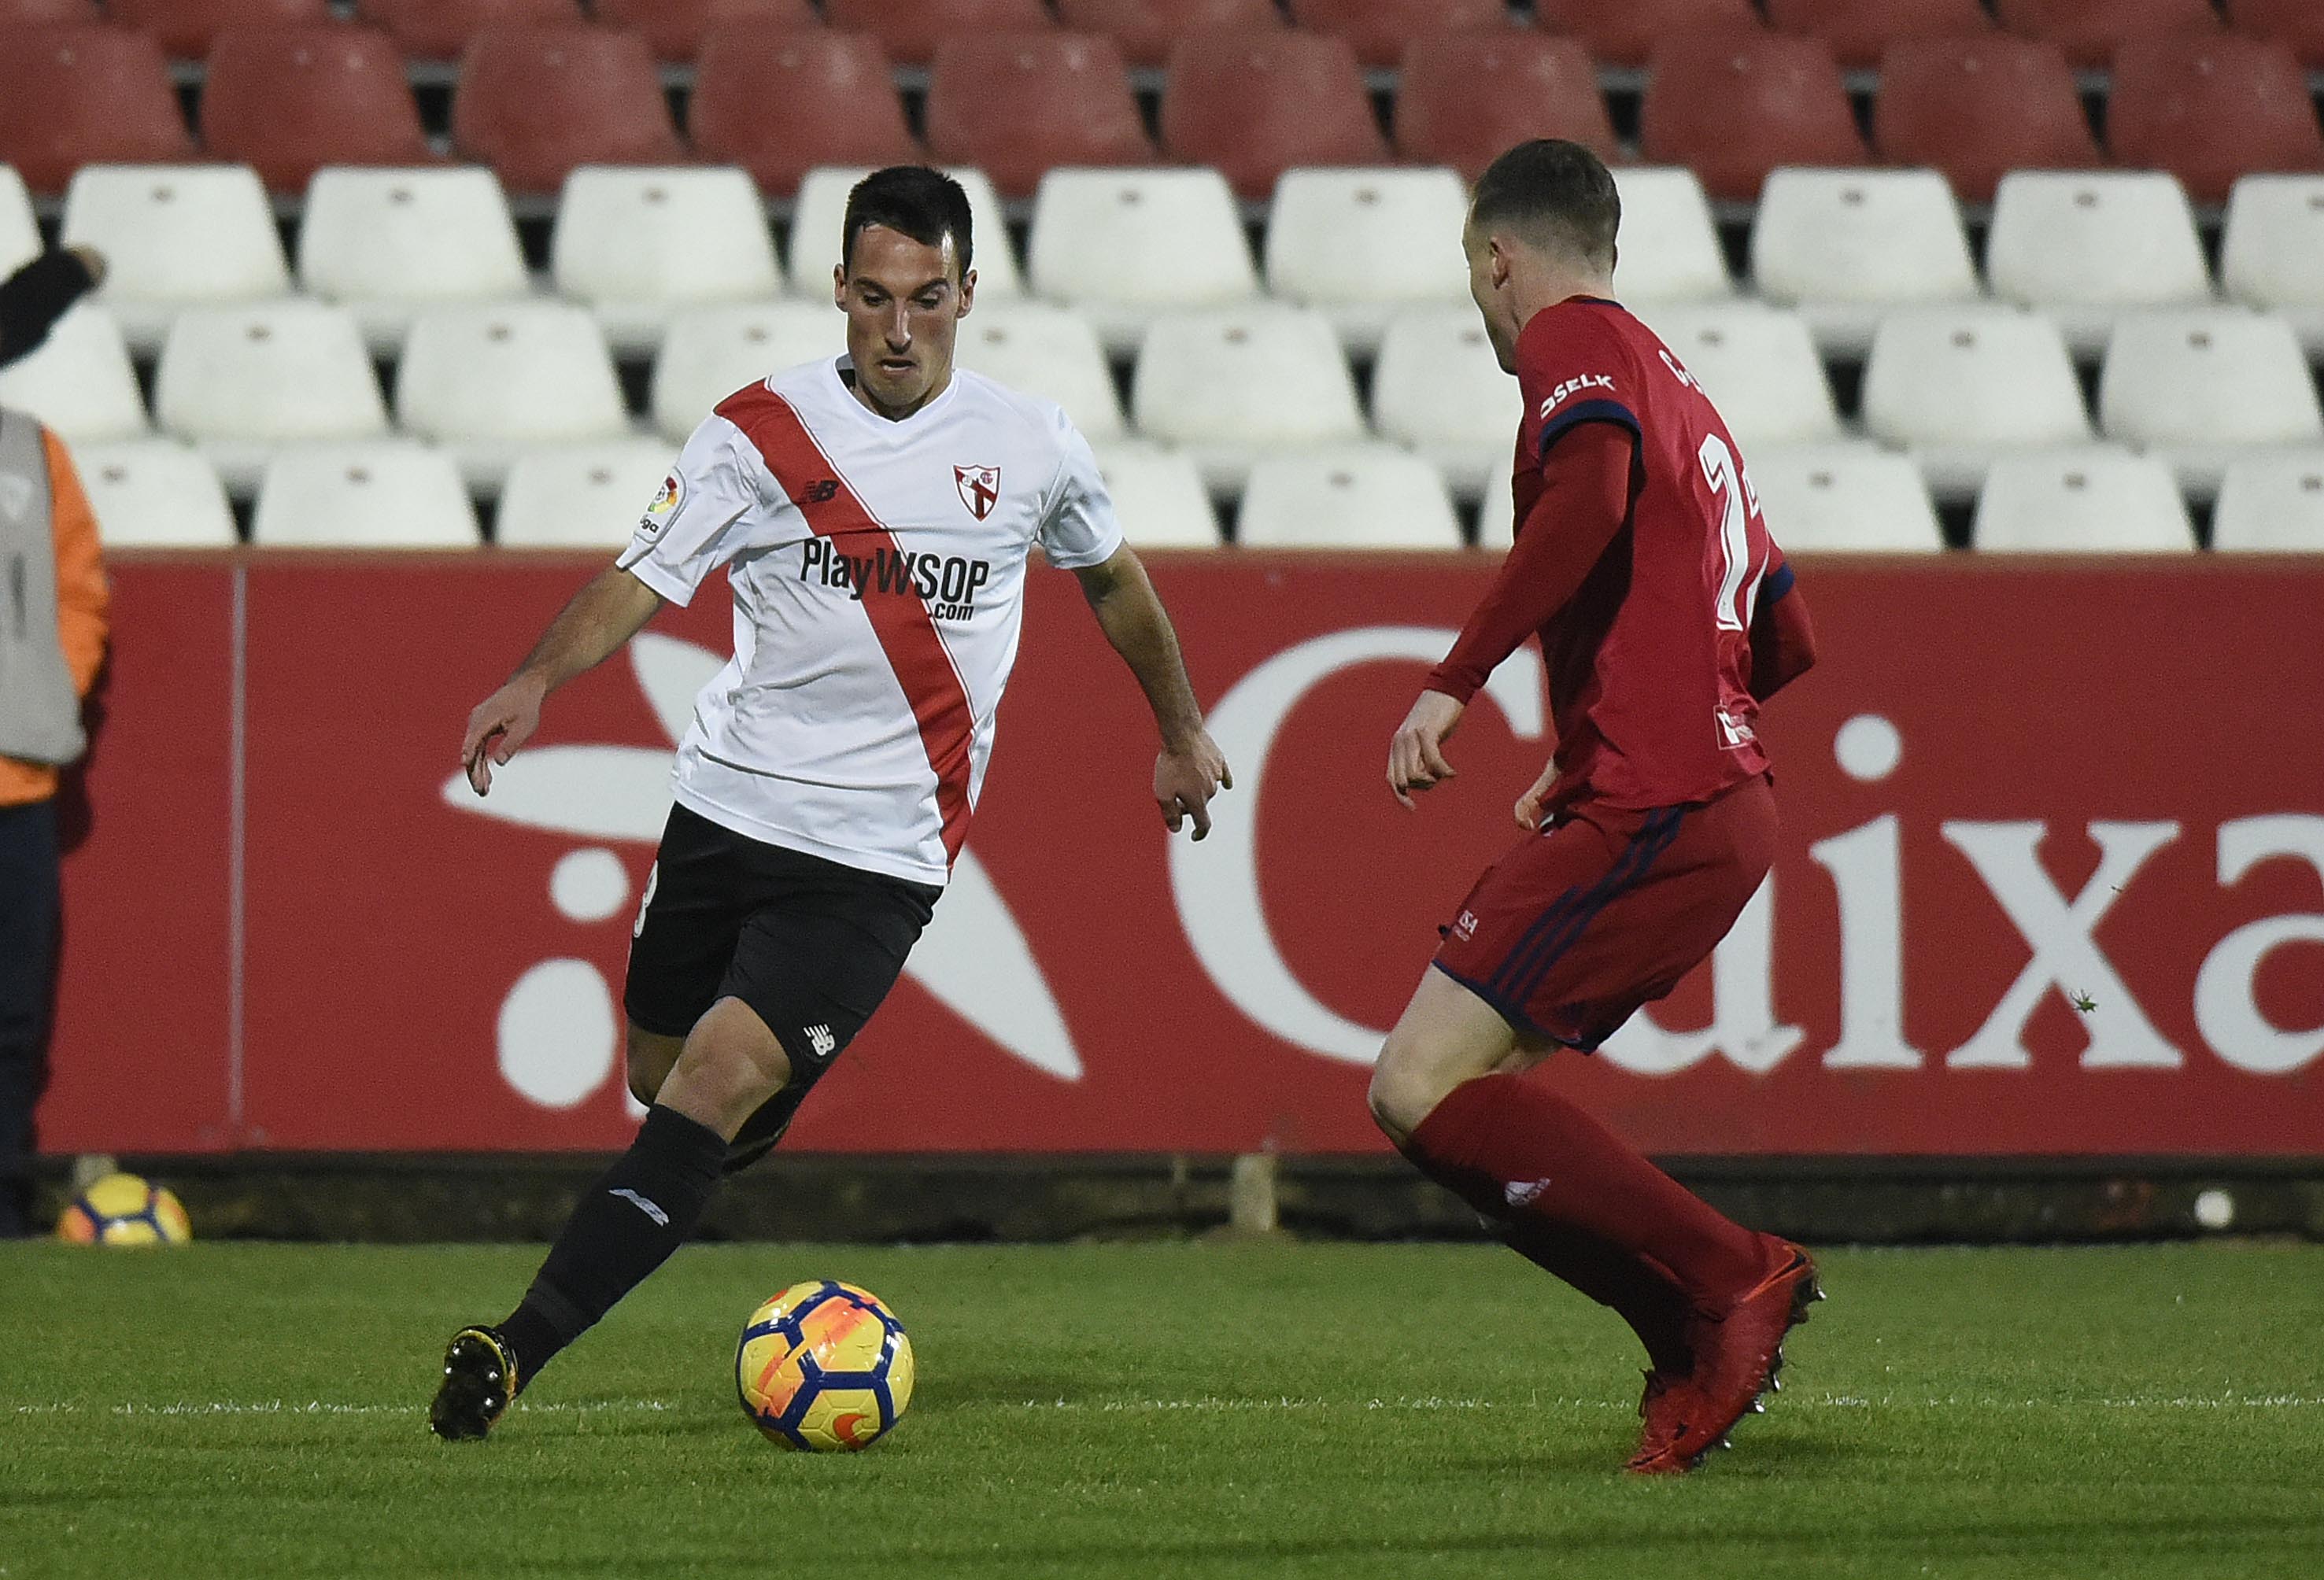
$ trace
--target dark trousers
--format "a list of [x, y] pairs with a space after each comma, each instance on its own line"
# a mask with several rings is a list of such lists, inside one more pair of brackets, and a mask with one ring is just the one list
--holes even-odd
[[33, 1109], [45, 1079], [47, 1045], [54, 997], [61, 897], [59, 841], [53, 802], [0, 807], [0, 1238], [27, 1232], [32, 1194], [34, 1152]]

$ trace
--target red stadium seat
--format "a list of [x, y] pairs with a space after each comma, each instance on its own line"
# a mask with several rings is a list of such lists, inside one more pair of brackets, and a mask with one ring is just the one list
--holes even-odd
[[818, 166], [872, 167], [918, 161], [923, 155], [907, 126], [888, 58], [876, 39], [862, 34], [738, 27], [713, 30], [703, 46], [689, 115], [689, 129], [696, 150], [703, 158], [743, 166], [765, 193], [786, 198], [795, 193], [805, 172]]
[[1169, 57], [1161, 107], [1162, 142], [1171, 159], [1218, 167], [1239, 194], [1247, 198], [1265, 198], [1283, 170], [1301, 165], [1360, 165], [1383, 163], [1390, 157], [1351, 47], [1345, 41], [1295, 32], [1237, 31], [1182, 38]]
[[1844, 68], [1873, 67], [1888, 44], [1911, 37], [1969, 35], [1991, 30], [1994, 23], [1978, 0], [1767, 0], [1769, 23], [1780, 32], [1823, 39]]
[[1411, 42], [1441, 32], [1508, 27], [1508, 8], [1503, 0], [1290, 0], [1290, 13], [1296, 25], [1347, 39], [1365, 66], [1384, 67], [1397, 65]]
[[96, 0], [0, 0], [0, 26], [57, 23], [96, 23], [101, 20]]
[[206, 149], [214, 157], [253, 165], [272, 191], [302, 192], [316, 169], [325, 165], [420, 165], [433, 161], [393, 39], [377, 29], [327, 22], [321, 24], [232, 29], [221, 34], [208, 58], [200, 129]]
[[463, 54], [475, 35], [487, 27], [527, 23], [555, 24], [578, 22], [582, 18], [576, 0], [358, 0], [356, 17], [390, 31], [408, 57], [433, 60], [452, 60]]
[[1691, 165], [1714, 198], [1754, 201], [1768, 170], [1783, 165], [1862, 165], [1869, 161], [1831, 51], [1818, 41], [1722, 32], [1669, 40], [1655, 50], [1641, 111], [1641, 152], [1649, 162]]
[[687, 158], [671, 124], [654, 61], [643, 41], [634, 34], [582, 25], [492, 28], [475, 37], [462, 62], [450, 116], [454, 146], [461, 155], [492, 165], [511, 192], [555, 193], [574, 166], [586, 163], [678, 163]]
[[941, 44], [955, 39], [982, 36], [988, 33], [1039, 31], [1053, 25], [1053, 20], [1041, 0], [825, 0], [827, 21], [835, 28], [870, 32], [878, 37], [890, 57], [904, 66], [929, 64]]
[[0, 27], [0, 60], [8, 62], [9, 87], [0, 94], [0, 162], [14, 166], [28, 187], [37, 193], [61, 193], [80, 164], [94, 162], [181, 162], [194, 158], [194, 146], [180, 114], [161, 45], [149, 34], [99, 25]]
[[1633, 67], [1645, 64], [1655, 47], [1666, 37], [1723, 28], [1761, 31], [1760, 18], [1748, 0], [1623, 0], [1617, 5], [1602, 0], [1536, 0], [1535, 14], [1541, 28], [1579, 36], [1593, 56], [1602, 61]]
[[2005, 29], [2058, 45], [2073, 65], [2087, 67], [2105, 66], [2119, 44], [2132, 37], [2156, 32], [2218, 30], [2220, 20], [2209, 0], [1997, 0], [1997, 12]]
[[2310, 171], [2324, 168], [2324, 141], [2304, 71], [2291, 50], [2282, 44], [2227, 35], [2213, 39], [2165, 35], [2126, 41], [2115, 58], [2107, 136], [2113, 157], [2120, 164], [2165, 170], [2178, 176], [2196, 202], [2224, 203], [2238, 176], [2257, 172]]
[[1178, 37], [1194, 32], [1282, 26], [1286, 19], [1273, 0], [1057, 0], [1057, 10], [1065, 26], [1077, 32], [1103, 33], [1114, 39], [1132, 66], [1158, 67]]
[[170, 55], [181, 59], [199, 59], [207, 55], [219, 32], [229, 28], [266, 23], [315, 23], [333, 21], [327, 0], [111, 0], [106, 11], [111, 21], [152, 33]]
[[1578, 41], [1519, 32], [1451, 33], [1416, 40], [1403, 57], [1395, 114], [1395, 142], [1401, 158], [1419, 163], [1449, 165], [1472, 182], [1500, 152], [1536, 137], [1560, 137], [1583, 143], [1609, 162], [1619, 153], [1591, 61]]
[[955, 39], [942, 45], [935, 57], [926, 105], [926, 135], [930, 155], [941, 162], [982, 168], [1004, 198], [1030, 197], [1049, 167], [1134, 165], [1154, 159], [1118, 46], [1103, 36], [1046, 33], [985, 35]]
[[811, 0], [594, 0], [593, 15], [598, 23], [632, 29], [642, 34], [659, 59], [667, 61], [693, 61], [709, 32], [714, 28], [745, 24], [767, 29], [812, 27], [820, 23]]
[[2312, 0], [2227, 0], [2227, 14], [2230, 25], [2239, 32], [2288, 45], [2310, 69], [2324, 69], [2324, 6]]
[[2057, 46], [2000, 35], [1980, 38], [1905, 41], [1886, 51], [1881, 64], [1881, 90], [1875, 103], [1874, 142], [1883, 160], [1892, 164], [1932, 166], [1945, 172], [1960, 201], [1989, 204], [2001, 176], [2013, 169], [2089, 169], [2102, 162], [2070, 69]]

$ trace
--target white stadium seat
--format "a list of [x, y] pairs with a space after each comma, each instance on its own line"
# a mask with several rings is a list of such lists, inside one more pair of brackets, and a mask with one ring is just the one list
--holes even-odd
[[1218, 492], [1239, 490], [1251, 465], [1265, 453], [1296, 446], [1351, 442], [1366, 436], [1353, 383], [1328, 320], [1312, 310], [1260, 303], [1243, 309], [1176, 313], [1157, 319], [1148, 331], [1134, 376], [1132, 403], [1143, 436], [1185, 446], [1193, 452], [1208, 487]]
[[1909, 310], [1885, 318], [1875, 335], [1861, 390], [1866, 431], [1878, 441], [1912, 449], [1937, 498], [1954, 502], [1974, 498], [1996, 457], [2025, 447], [2049, 448], [2089, 443], [2092, 430], [2070, 354], [2057, 325], [2048, 317], [1997, 305]]
[[299, 277], [305, 291], [353, 310], [375, 354], [398, 348], [416, 312], [430, 306], [521, 299], [531, 292], [520, 243], [501, 184], [490, 168], [476, 166], [442, 169], [328, 167], [318, 171], [309, 184], [298, 239]]
[[955, 354], [959, 365], [991, 378], [1010, 388], [1057, 402], [1087, 438], [1094, 442], [1120, 437], [1126, 427], [1111, 368], [1094, 331], [1084, 318], [1071, 310], [1043, 303], [1017, 301], [976, 309], [960, 325]]
[[2324, 448], [2246, 457], [2229, 464], [2213, 513], [2211, 545], [2218, 551], [2283, 552], [2324, 552]]
[[510, 473], [498, 506], [493, 537], [502, 547], [558, 547], [614, 549], [628, 540], [676, 458], [672, 446], [652, 439], [634, 439], [602, 445], [534, 450], [521, 457]]
[[474, 547], [482, 542], [475, 513], [456, 464], [442, 453], [408, 440], [385, 440], [366, 444], [308, 446], [277, 455], [265, 469], [253, 522], [253, 543], [271, 547]]
[[1627, 303], [1718, 301], [1733, 296], [1733, 288], [1704, 188], [1691, 169], [1665, 167], [1621, 167], [1613, 171], [1622, 209], [1614, 287], [1617, 297]]
[[2098, 392], [2100, 426], [2107, 438], [2155, 452], [2174, 467], [2182, 488], [2205, 500], [2216, 493], [2227, 463], [2239, 452], [2258, 446], [2310, 446], [2324, 442], [2324, 412], [2295, 334], [2284, 320], [2236, 308], [2190, 313], [2140, 315], [2120, 320], [2110, 343]]
[[1196, 465], [1185, 453], [1138, 441], [1121, 441], [1096, 447], [1101, 472], [1128, 542], [1135, 548], [1217, 547], [1221, 541], [1219, 520]]
[[37, 417], [70, 444], [138, 438], [149, 434], [149, 424], [136, 374], [120, 328], [108, 310], [85, 301], [70, 308], [54, 326], [42, 346], [0, 372], [0, 404]]
[[1497, 552], [1505, 551], [1514, 543], [1514, 467], [1498, 468], [1488, 482], [1480, 504], [1476, 537], [1478, 547]]
[[1841, 436], [1837, 409], [1805, 320], [1796, 314], [1747, 304], [1655, 307], [1644, 314], [1648, 324], [1714, 403], [1738, 442], [1748, 452], [1754, 446], [1816, 443]]
[[1455, 494], [1473, 499], [1495, 473], [1508, 472], [1522, 407], [1515, 377], [1502, 371], [1473, 306], [1409, 308], [1392, 320], [1382, 341], [1371, 383], [1374, 420], [1381, 437], [1409, 446], [1438, 466]]
[[1980, 293], [1960, 214], [1943, 175], [1932, 170], [1821, 170], [1789, 168], [1772, 171], [1763, 188], [1751, 234], [1751, 271], [1758, 294], [1771, 302], [1798, 308], [1825, 352], [1862, 354], [1884, 311], [1897, 306], [1973, 300]]
[[[871, 170], [826, 167], [809, 171], [799, 186], [788, 235], [788, 256], [792, 289], [814, 300], [829, 299], [834, 271], [842, 259], [845, 203], [850, 191]], [[972, 235], [971, 266], [978, 277], [978, 297], [999, 298], [1021, 294], [1023, 285], [1011, 252], [1004, 207], [988, 177], [980, 170], [949, 167], [945, 170], [962, 184], [970, 200]]]
[[1257, 294], [1258, 283], [1234, 195], [1218, 170], [1206, 169], [1057, 169], [1045, 174], [1038, 190], [1028, 252], [1032, 288], [1048, 299], [1074, 307], [1091, 318], [1109, 351], [1120, 356], [1136, 349], [1147, 325], [1160, 311], [1240, 304]]
[[290, 289], [290, 277], [270, 204], [255, 172], [246, 167], [224, 165], [88, 165], [75, 173], [65, 198], [62, 240], [97, 246], [107, 260], [107, 276], [96, 299], [113, 310], [132, 346], [143, 353], [161, 344], [176, 313], [185, 307], [250, 301], [282, 296]]
[[551, 270], [558, 291], [594, 308], [616, 350], [644, 351], [656, 344], [671, 313], [681, 307], [772, 298], [782, 290], [774, 248], [757, 186], [741, 168], [583, 166], [573, 170], [564, 184], [551, 241]]
[[1939, 552], [1944, 546], [1935, 509], [1920, 471], [1909, 458], [1865, 444], [1764, 448], [1750, 455], [1746, 470], [1757, 493], [1769, 533], [1788, 552]]
[[2202, 304], [2211, 298], [2210, 284], [2189, 201], [2177, 178], [2160, 171], [2015, 171], [2003, 177], [1997, 190], [1986, 261], [1993, 291], [2002, 299], [2046, 309], [2058, 317], [2070, 343], [2080, 353], [2100, 349], [2116, 317], [2126, 309]]
[[0, 163], [0, 278], [4, 278], [40, 253], [42, 244], [35, 216], [26, 188], [14, 167]]
[[1978, 504], [1972, 529], [1972, 547], [1983, 552], [2170, 552], [2193, 550], [2197, 545], [2186, 505], [2165, 464], [2113, 446], [2094, 446], [2006, 457], [1994, 464]]
[[190, 446], [171, 441], [145, 440], [91, 445], [74, 450], [74, 464], [98, 522], [99, 536], [106, 548], [233, 547], [238, 541], [232, 510], [217, 473], [208, 461]]
[[2226, 214], [2221, 270], [2223, 289], [2231, 299], [2249, 306], [2280, 313], [2291, 320], [2310, 354], [2324, 354], [2324, 176], [2255, 174], [2239, 179], [2232, 189]]
[[566, 303], [537, 302], [432, 308], [415, 320], [398, 372], [396, 398], [402, 427], [452, 449], [471, 488], [495, 492], [509, 466], [527, 448], [595, 442], [630, 436], [622, 399], [602, 334], [592, 316]]
[[1377, 348], [1392, 316], [1409, 305], [1467, 302], [1467, 271], [1459, 240], [1467, 212], [1467, 190], [1457, 174], [1447, 169], [1290, 169], [1277, 182], [1266, 233], [1267, 288], [1277, 299], [1324, 310], [1352, 353], [1367, 355]]
[[1247, 547], [1460, 548], [1463, 545], [1453, 507], [1434, 468], [1410, 454], [1388, 446], [1368, 445], [1270, 455], [1252, 470], [1237, 523], [1237, 543]]
[[177, 317], [161, 358], [154, 395], [157, 421], [171, 435], [197, 443], [217, 468], [230, 491], [241, 493], [254, 488], [272, 452], [286, 444], [384, 436], [388, 415], [359, 329], [351, 313], [309, 300], [295, 299], [235, 307], [190, 308]]
[[845, 318], [827, 299], [693, 308], [673, 317], [654, 361], [650, 403], [658, 432], [680, 445], [726, 397], [776, 372], [820, 358], [835, 358], [845, 350]]

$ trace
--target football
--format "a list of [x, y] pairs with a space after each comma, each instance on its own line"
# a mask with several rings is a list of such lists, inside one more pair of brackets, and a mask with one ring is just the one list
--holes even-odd
[[737, 1396], [746, 1415], [770, 1440], [787, 1447], [816, 1452], [853, 1451], [866, 1447], [893, 1428], [909, 1401], [916, 1374], [911, 1342], [901, 1324], [875, 1296], [862, 1289], [830, 1280], [797, 1282], [760, 1305], [743, 1327], [736, 1355]]
[[115, 1172], [95, 1180], [76, 1196], [59, 1218], [55, 1237], [67, 1243], [115, 1246], [183, 1245], [191, 1238], [190, 1224], [180, 1203], [171, 1192], [133, 1174]]

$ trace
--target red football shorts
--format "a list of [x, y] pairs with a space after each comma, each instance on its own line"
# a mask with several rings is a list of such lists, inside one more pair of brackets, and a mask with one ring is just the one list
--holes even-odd
[[1773, 860], [1778, 822], [1771, 784], [1761, 775], [1704, 802], [1630, 812], [1580, 803], [1564, 810], [1545, 831], [1527, 838], [1487, 870], [1464, 901], [1434, 959], [1435, 966], [1483, 998], [1521, 1034], [1592, 1051], [1642, 1006], [1666, 996], [1725, 936], [1762, 881]]

